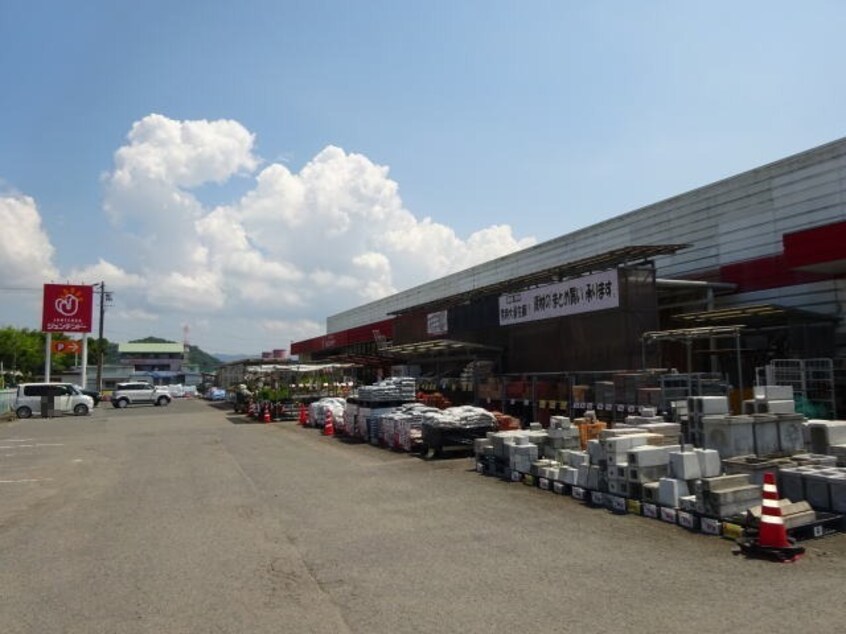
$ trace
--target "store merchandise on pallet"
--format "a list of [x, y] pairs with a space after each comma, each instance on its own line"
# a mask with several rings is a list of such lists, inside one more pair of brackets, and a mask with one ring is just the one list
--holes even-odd
[[360, 386], [357, 390], [357, 398], [363, 401], [374, 402], [397, 401], [412, 401], [416, 399], [416, 380], [412, 377], [391, 377], [367, 386]]
[[[843, 515], [846, 511], [846, 468], [836, 467], [837, 456], [808, 452], [814, 438], [817, 450], [828, 452], [846, 442], [846, 422], [806, 420], [798, 433], [803, 442], [792, 455], [748, 456], [722, 458], [718, 449], [684, 444], [679, 423], [668, 423], [646, 408], [641, 416], [627, 416], [624, 423], [598, 431], [598, 437], [587, 440], [585, 449], [562, 446], [556, 438], [562, 429], [576, 429], [574, 422], [559, 416], [547, 431], [534, 422], [529, 429], [491, 433], [474, 444], [477, 471], [511, 481], [520, 481], [596, 503], [618, 509], [629, 509], [706, 532], [715, 532], [715, 526], [740, 524], [754, 527], [761, 516], [763, 470], [776, 471], [782, 490], [781, 506], [787, 527], [795, 532], [811, 526], [808, 536], [820, 536], [823, 524], [845, 530]], [[752, 421], [751, 427], [735, 433], [750, 434], [751, 445], [776, 454], [782, 447], [795, 448], [792, 413]], [[716, 405], [706, 396], [702, 404], [693, 401], [691, 411], [707, 412], [722, 408], [723, 402]], [[778, 441], [781, 422], [790, 442]], [[734, 447], [733, 437], [721, 438], [719, 444]]]

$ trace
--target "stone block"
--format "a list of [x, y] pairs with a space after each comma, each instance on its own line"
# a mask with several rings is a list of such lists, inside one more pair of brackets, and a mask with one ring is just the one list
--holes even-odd
[[669, 464], [665, 463], [659, 465], [643, 467], [629, 465], [627, 470], [628, 474], [628, 482], [643, 484], [650, 482], [657, 482], [662, 477], [666, 477], [669, 472]]
[[701, 492], [719, 491], [749, 484], [749, 478], [748, 474], [736, 474], [732, 475], [723, 475], [711, 478], [703, 478], [697, 481], [695, 488], [697, 495]]
[[804, 473], [813, 469], [806, 467], [781, 467], [778, 472], [779, 486], [779, 493], [792, 501], [796, 501], [805, 500], [804, 480], [803, 477]]
[[694, 452], [698, 458], [700, 470], [700, 478], [708, 478], [720, 476], [722, 472], [722, 466], [718, 450], [708, 449], [694, 448]]
[[588, 468], [587, 481], [586, 488], [593, 490], [600, 490], [600, 467], [591, 464]]
[[659, 482], [658, 499], [658, 503], [663, 506], [674, 508], [678, 508], [679, 504], [679, 497], [689, 495], [687, 483], [683, 480], [672, 478], [661, 478]]
[[624, 496], [628, 496], [628, 483], [623, 480], [618, 480], [616, 479], [612, 480], [608, 479], [608, 492], [617, 495]]
[[842, 468], [838, 474], [833, 475], [829, 480], [829, 485], [831, 501], [831, 508], [834, 513], [846, 513], [846, 472]]
[[793, 454], [805, 451], [804, 425], [805, 419], [801, 414], [776, 414], [780, 451], [784, 454]]
[[576, 485], [583, 488], [587, 488], [589, 479], [590, 465], [580, 465], [578, 468], [578, 472]]
[[659, 482], [650, 482], [642, 485], [641, 492], [643, 501], [656, 504], [658, 503], [659, 495]]
[[722, 458], [751, 454], [755, 453], [755, 439], [753, 425], [753, 418], [749, 416], [726, 416], [719, 419], [702, 419], [702, 440], [703, 448], [716, 449]]
[[696, 495], [686, 495], [684, 496], [679, 496], [679, 508], [684, 511], [689, 512], [696, 512]]
[[812, 453], [824, 454], [829, 453], [829, 446], [836, 445], [846, 444], [846, 421], [836, 421], [812, 419], [807, 422], [806, 425], [808, 432], [808, 444], [809, 448]]
[[559, 477], [561, 481], [567, 484], [572, 486], [576, 486], [578, 482], [579, 469], [572, 467], [564, 466], [559, 469]]
[[724, 414], [730, 411], [727, 397], [719, 396], [700, 396], [696, 397], [692, 397], [688, 406], [691, 413], [708, 415], [715, 414]]
[[774, 400], [770, 399], [766, 401], [767, 403], [767, 413], [774, 414], [793, 414], [796, 412], [795, 407], [795, 402], [792, 400]]
[[793, 390], [792, 386], [772, 385], [766, 385], [764, 386], [755, 386], [753, 390], [755, 399], [759, 398], [767, 400], [788, 400], [793, 401]]
[[669, 461], [669, 454], [673, 451], [680, 451], [682, 446], [676, 445], [654, 446], [648, 445], [634, 448], [628, 452], [626, 460], [630, 466], [645, 467], [662, 465], [666, 465]]
[[587, 452], [589, 455], [591, 464], [597, 464], [601, 461], [606, 461], [606, 455], [603, 447], [598, 439], [592, 439], [587, 441]]
[[670, 476], [682, 480], [691, 480], [698, 479], [702, 477], [698, 455], [694, 452], [677, 451], [669, 453]]
[[814, 509], [824, 511], [832, 511], [832, 501], [830, 483], [831, 476], [840, 473], [835, 469], [820, 469], [818, 470], [810, 471], [803, 474], [805, 493], [805, 498], [811, 505]]
[[764, 457], [780, 454], [780, 446], [777, 419], [774, 415], [768, 414], [758, 414], [752, 416], [753, 422], [753, 435], [754, 447], [753, 451], [757, 456]]

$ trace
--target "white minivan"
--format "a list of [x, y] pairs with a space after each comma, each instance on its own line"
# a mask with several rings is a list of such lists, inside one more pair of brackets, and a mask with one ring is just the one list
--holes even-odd
[[93, 399], [89, 396], [82, 394], [75, 385], [68, 383], [27, 383], [18, 386], [15, 404], [15, 411], [18, 418], [30, 418], [33, 413], [42, 411], [42, 397], [53, 397], [53, 412], [72, 413], [79, 416], [88, 414], [94, 407]]

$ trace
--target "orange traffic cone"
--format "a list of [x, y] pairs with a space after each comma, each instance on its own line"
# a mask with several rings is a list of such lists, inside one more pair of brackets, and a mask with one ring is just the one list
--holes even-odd
[[763, 489], [762, 513], [759, 525], [757, 538], [738, 542], [741, 552], [748, 556], [762, 557], [783, 562], [790, 562], [794, 561], [805, 552], [804, 547], [796, 546], [788, 536], [782, 514], [776, 482], [775, 473], [765, 471]]
[[263, 409], [262, 419], [265, 424], [271, 423], [270, 406], [266, 405]]
[[325, 425], [324, 424], [323, 435], [328, 436], [334, 436], [334, 419], [331, 410], [327, 409]]

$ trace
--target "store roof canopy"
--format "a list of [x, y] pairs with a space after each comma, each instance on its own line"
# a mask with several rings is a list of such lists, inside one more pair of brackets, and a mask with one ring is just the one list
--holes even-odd
[[483, 353], [487, 352], [494, 353], [500, 352], [500, 348], [469, 342], [444, 339], [439, 339], [389, 346], [384, 350], [390, 354], [405, 357], [443, 356], [450, 355]]
[[693, 326], [713, 326], [742, 323], [750, 327], [759, 327], [763, 326], [828, 322], [836, 321], [836, 317], [813, 312], [771, 304], [758, 304], [745, 306], [729, 307], [714, 310], [681, 314], [674, 316], [674, 320]]
[[744, 329], [743, 325], [738, 324], [734, 325], [690, 328], [644, 332], [641, 337], [644, 342], [667, 341], [691, 341], [699, 339], [729, 337], [736, 336], [740, 331]]
[[396, 311], [389, 314], [399, 315], [415, 312], [440, 310], [482, 296], [515, 291], [585, 274], [609, 269], [623, 265], [644, 262], [661, 255], [670, 255], [690, 245], [673, 243], [672, 245], [653, 245], [624, 247], [593, 256], [551, 267], [529, 274], [506, 280]]

